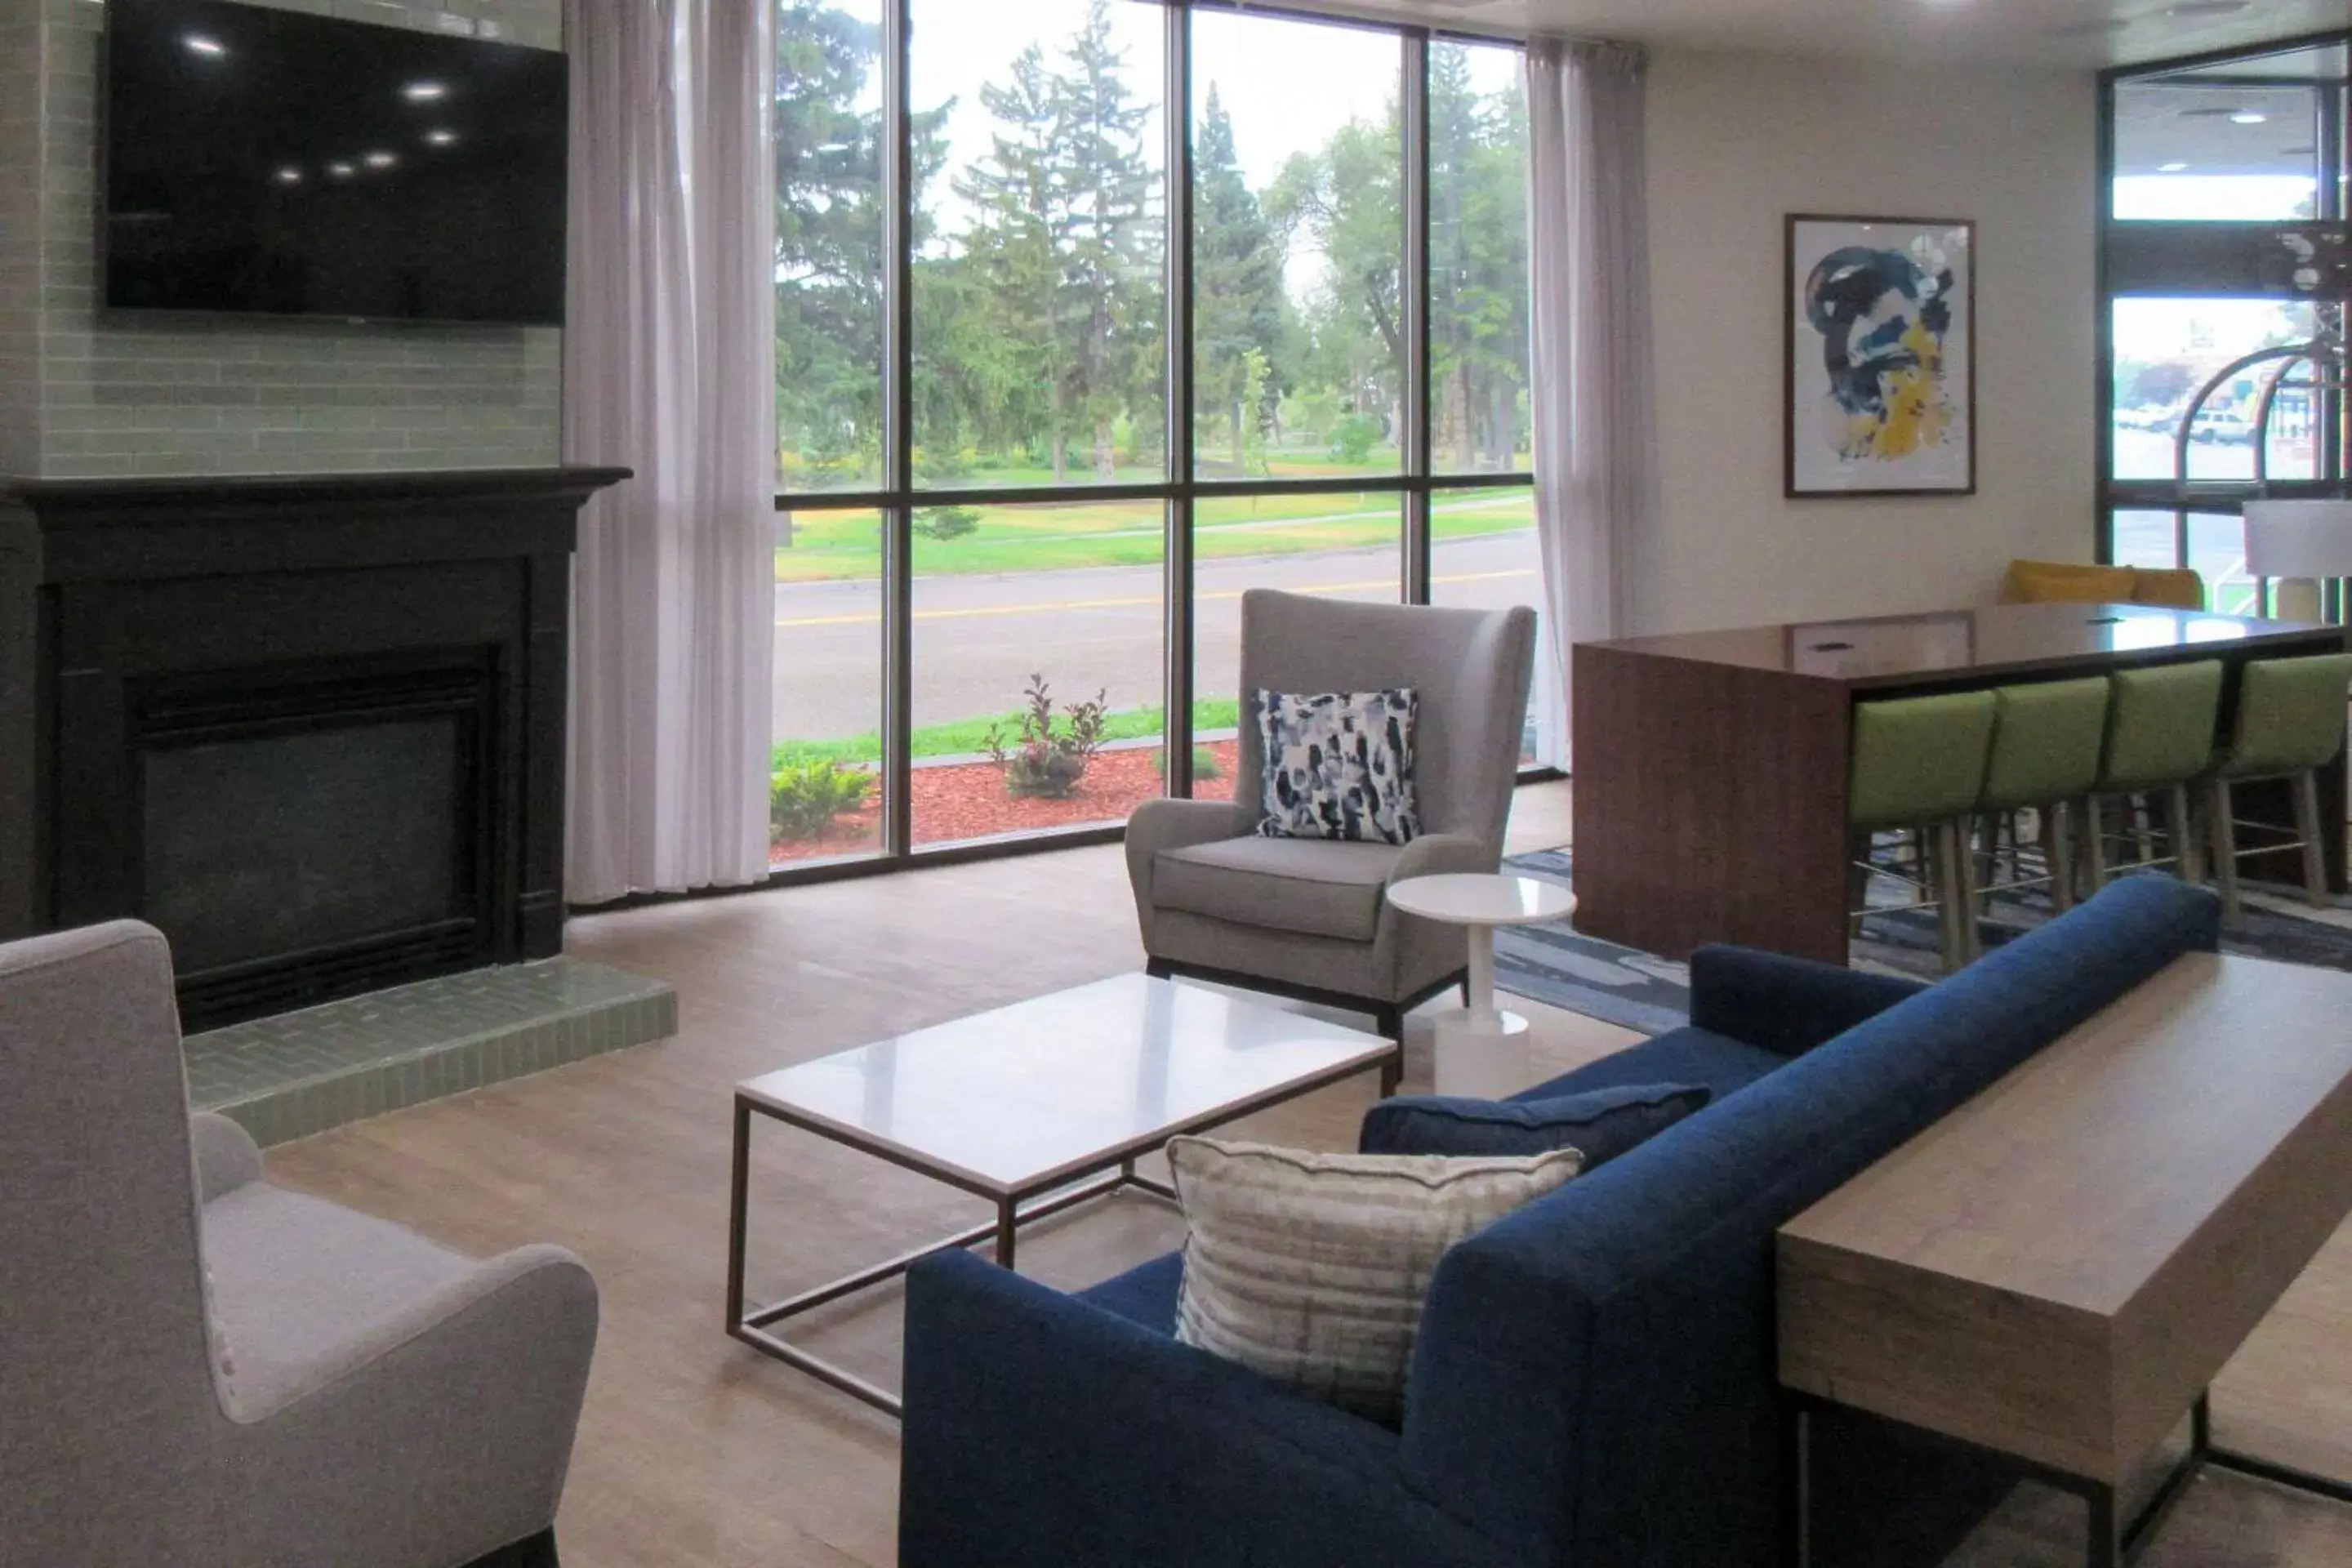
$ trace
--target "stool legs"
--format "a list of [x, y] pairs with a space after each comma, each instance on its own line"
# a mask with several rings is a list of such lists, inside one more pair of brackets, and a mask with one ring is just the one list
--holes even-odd
[[1942, 970], [1948, 974], [1969, 963], [1976, 926], [1971, 856], [1963, 841], [1960, 821], [1947, 820], [1935, 824], [1931, 831], [1936, 865], [1933, 892], [1940, 913]]
[[1969, 853], [1969, 828], [1963, 819], [1960, 823], [1943, 823], [1938, 831], [1952, 835], [1952, 880], [1943, 892], [1943, 907], [1952, 927], [1952, 943], [1942, 956], [1945, 974], [1964, 968], [1984, 956], [1982, 930], [1976, 921], [1976, 857]]
[[2107, 880], [2104, 804], [2096, 795], [2084, 800], [2084, 822], [2083, 850], [2084, 856], [2084, 880], [2086, 890], [2094, 895], [2103, 888]]
[[[2192, 883], [2204, 879], [2203, 858], [2189, 784], [2185, 781], [2147, 794], [2161, 794], [2165, 834], [2177, 875]], [[2094, 895], [2109, 881], [2106, 800], [2095, 795], [2079, 802], [2084, 816], [2081, 849], [2084, 890]], [[2140, 851], [2140, 863], [2156, 862], [2154, 804], [2143, 795], [2118, 796], [2124, 815], [2118, 835], [2129, 837]]]
[[[1937, 910], [1938, 958], [1942, 973], [1950, 973], [1970, 963], [1977, 951], [1976, 889], [1971, 826], [1966, 819], [1952, 818], [1902, 830], [1914, 837], [1916, 847], [1910, 867], [1924, 896], [1918, 902], [1899, 907], [1912, 910], [1932, 904]], [[1849, 837], [1849, 939], [1860, 940], [1868, 898], [1874, 835], [1857, 831]]]
[[2186, 781], [2169, 786], [2166, 793], [2168, 824], [2167, 830], [2175, 861], [2175, 872], [2182, 880], [2194, 885], [2203, 881], [2201, 859], [2193, 826], [2189, 790]]
[[[2306, 900], [2315, 908], [2329, 908], [2332, 902], [2327, 881], [2324, 815], [2320, 804], [2316, 770], [2307, 770], [2290, 776], [2286, 782], [2292, 794]], [[2213, 876], [2222, 898], [2225, 923], [2234, 928], [2242, 922], [2243, 907], [2239, 860], [2243, 852], [2238, 845], [2232, 781], [2218, 778], [2210, 784], [2209, 807]]]
[[2233, 928], [2242, 922], [2242, 904], [2240, 884], [2232, 788], [2229, 781], [2217, 779], [2210, 785], [2210, 805], [2211, 844], [2215, 877], [2223, 902], [2223, 923]]
[[2072, 805], [2062, 801], [2042, 807], [2040, 814], [2044, 852], [2050, 874], [2053, 904], [2055, 913], [2064, 914], [2074, 906], [2074, 879], [2075, 873]]
[[1859, 941], [1863, 934], [1863, 925], [1872, 875], [1869, 862], [1873, 847], [1873, 837], [1868, 831], [1850, 834], [1848, 844], [1847, 886], [1848, 941]]
[[2306, 770], [2294, 776], [2294, 792], [2298, 837], [2301, 840], [2306, 900], [2315, 908], [2326, 909], [2330, 903], [2325, 852], [2323, 816], [2320, 805], [2316, 770]]

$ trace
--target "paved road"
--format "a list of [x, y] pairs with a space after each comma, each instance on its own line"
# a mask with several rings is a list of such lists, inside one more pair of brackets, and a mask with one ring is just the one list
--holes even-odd
[[[1057, 700], [1082, 700], [1103, 689], [1114, 709], [1158, 702], [1161, 688], [1161, 583], [1159, 569], [1124, 567], [1009, 575], [953, 575], [918, 579], [915, 587], [916, 727], [998, 713], [1018, 708], [1030, 672], [1045, 673]], [[880, 587], [870, 582], [779, 585], [776, 595], [776, 734], [810, 741], [876, 731], [880, 712]], [[1264, 586], [1364, 601], [1394, 602], [1398, 557], [1392, 549], [1212, 561], [1200, 566], [1196, 610], [1202, 696], [1233, 696], [1238, 685], [1239, 598], [1244, 588]], [[1540, 589], [1533, 532], [1519, 532], [1439, 543], [1433, 556], [1439, 604], [1496, 608], [1535, 602]]]

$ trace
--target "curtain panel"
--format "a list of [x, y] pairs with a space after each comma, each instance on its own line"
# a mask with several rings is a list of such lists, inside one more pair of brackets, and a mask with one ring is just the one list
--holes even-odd
[[1551, 647], [1573, 733], [1570, 648], [1574, 643], [1626, 635], [1631, 629], [1629, 568], [1655, 507], [1656, 458], [1644, 153], [1645, 53], [1633, 46], [1538, 37], [1527, 49], [1532, 160], [1530, 243], [1533, 335], [1532, 412], [1538, 536]]
[[567, 899], [581, 903], [757, 881], [767, 874], [773, 639], [773, 7], [734, 0], [568, 0], [566, 20], [572, 65], [571, 205], [563, 445], [566, 461], [629, 466], [637, 477], [585, 509], [575, 569]]

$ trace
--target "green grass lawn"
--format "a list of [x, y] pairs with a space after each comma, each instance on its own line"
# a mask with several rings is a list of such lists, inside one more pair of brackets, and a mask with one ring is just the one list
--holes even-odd
[[[974, 509], [975, 531], [952, 540], [915, 539], [914, 569], [918, 575], [1020, 573], [1157, 563], [1161, 559], [1163, 504], [1154, 501], [1002, 505]], [[1378, 547], [1396, 540], [1402, 519], [1401, 500], [1391, 493], [1213, 498], [1200, 504], [1196, 516], [1196, 551], [1204, 560]], [[880, 574], [880, 525], [877, 512], [802, 511], [793, 518], [793, 543], [776, 552], [778, 581], [794, 583], [872, 579]], [[1447, 540], [1521, 530], [1533, 525], [1533, 493], [1515, 490], [1465, 492], [1438, 500], [1433, 518], [1435, 537]]]
[[[987, 749], [987, 734], [992, 726], [1000, 727], [1007, 738], [1017, 735], [1021, 713], [1013, 712], [918, 729], [911, 734], [912, 756], [917, 759], [983, 753]], [[819, 762], [862, 767], [878, 766], [883, 753], [879, 735], [871, 732], [845, 739], [816, 742], [783, 741], [775, 746], [773, 766], [778, 769]], [[1104, 739], [1110, 742], [1156, 738], [1164, 733], [1164, 709], [1158, 705], [1120, 710], [1107, 716]], [[1193, 728], [1196, 734], [1235, 729], [1240, 722], [1238, 700], [1206, 700], [1193, 704]]]

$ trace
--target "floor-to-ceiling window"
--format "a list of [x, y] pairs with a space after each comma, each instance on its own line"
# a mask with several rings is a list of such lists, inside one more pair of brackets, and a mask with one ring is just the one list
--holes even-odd
[[2256, 612], [2257, 585], [2246, 575], [2238, 507], [2255, 497], [2345, 493], [2345, 402], [2334, 371], [2290, 352], [2343, 332], [2347, 276], [2341, 272], [2347, 47], [2340, 36], [2231, 57], [2190, 61], [2121, 73], [2107, 82], [2108, 163], [2104, 219], [2103, 492], [2106, 557], [2126, 565], [2197, 567], [2216, 610]]
[[[1221, 797], [1234, 790], [1240, 598], [1256, 585], [1339, 598], [1483, 606], [1540, 603], [1528, 436], [1527, 131], [1519, 52], [1509, 44], [1181, 0], [780, 0], [775, 864], [785, 874], [1113, 829], [1140, 800], [1165, 794]], [[1554, 755], [1549, 685], [1531, 707], [1528, 763]]]

